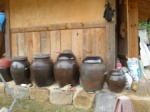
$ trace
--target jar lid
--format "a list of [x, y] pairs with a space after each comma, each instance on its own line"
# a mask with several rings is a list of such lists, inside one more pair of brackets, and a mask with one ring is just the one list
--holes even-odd
[[36, 54], [35, 53], [34, 58], [40, 58], [38, 59], [43, 58], [49, 58], [50, 56], [50, 54]]
[[123, 71], [120, 69], [111, 69], [109, 73], [110, 74], [114, 76], [120, 76], [124, 75]]
[[59, 54], [59, 55], [57, 59], [58, 60], [76, 60], [76, 56], [75, 58], [74, 54], [70, 53], [63, 53]]
[[88, 56], [84, 58], [83, 61], [84, 63], [93, 64], [103, 64], [103, 59], [99, 56]]
[[19, 61], [27, 60], [27, 56], [15, 56], [17, 57], [12, 57], [12, 60]]

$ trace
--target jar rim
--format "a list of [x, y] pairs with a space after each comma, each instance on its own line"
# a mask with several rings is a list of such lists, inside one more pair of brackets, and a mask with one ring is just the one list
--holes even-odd
[[14, 56], [16, 57], [12, 57], [12, 60], [20, 61], [27, 60], [27, 56]]
[[50, 56], [50, 54], [34, 54], [34, 58], [38, 59], [45, 58], [49, 58]]
[[59, 54], [59, 56], [57, 58], [57, 60], [76, 60], [76, 58], [74, 54], [72, 53], [63, 53]]
[[103, 59], [99, 56], [86, 56], [83, 60], [82, 62], [84, 63], [93, 64], [103, 64]]

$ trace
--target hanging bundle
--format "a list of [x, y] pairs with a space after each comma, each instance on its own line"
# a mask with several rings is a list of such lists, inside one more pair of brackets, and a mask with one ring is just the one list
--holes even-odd
[[110, 3], [108, 2], [106, 5], [106, 10], [105, 8], [104, 16], [103, 17], [109, 22], [111, 22], [113, 17], [114, 17], [114, 11], [116, 10], [113, 10]]
[[5, 18], [5, 14], [1, 12], [0, 13], [0, 32], [4, 32], [4, 28]]

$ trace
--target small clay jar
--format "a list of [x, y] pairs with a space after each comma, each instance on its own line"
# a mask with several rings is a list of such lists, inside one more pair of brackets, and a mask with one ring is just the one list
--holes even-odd
[[117, 93], [122, 92], [122, 91], [125, 86], [126, 79], [124, 74], [122, 70], [120, 69], [113, 69], [109, 72], [110, 73], [106, 75], [106, 81], [108, 85], [109, 90]]
[[[10, 68], [12, 61], [9, 59], [1, 59], [0, 62], [0, 72], [5, 81], [7, 82], [12, 80], [12, 77], [10, 72]], [[0, 83], [2, 81], [0, 78]]]
[[24, 84], [28, 84], [30, 81], [30, 64], [26, 56], [17, 56], [19, 57], [15, 57], [11, 58], [13, 59], [10, 69], [11, 73], [13, 79], [16, 84], [17, 85]]
[[88, 56], [86, 57], [85, 57], [80, 67], [80, 77], [82, 85], [84, 90], [88, 92], [94, 92], [98, 90], [100, 90], [104, 87], [103, 86], [105, 79], [106, 68], [104, 64], [103, 63], [103, 59], [101, 57], [97, 56]]
[[77, 85], [79, 78], [79, 68], [75, 57], [71, 50], [65, 50], [58, 56], [57, 60], [54, 65], [54, 74], [55, 78], [58, 83], [60, 87], [62, 87], [68, 84], [71, 84], [73, 86]]
[[48, 54], [36, 54], [35, 56], [34, 54], [34, 59], [32, 63], [31, 64], [30, 69], [31, 75], [31, 79], [38, 87], [42, 87], [49, 86], [53, 83], [54, 79], [53, 68], [53, 63], [51, 59], [50, 60], [50, 55]]

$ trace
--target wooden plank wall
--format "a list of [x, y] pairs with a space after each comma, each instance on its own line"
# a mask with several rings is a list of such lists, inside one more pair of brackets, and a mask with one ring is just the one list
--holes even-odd
[[13, 33], [11, 33], [11, 53], [12, 57], [15, 56], [28, 56], [29, 61], [31, 62], [33, 59], [33, 55], [39, 53], [48, 53], [50, 54], [53, 61], [56, 61], [57, 56], [64, 50], [67, 49], [71, 49], [77, 58], [78, 62], [81, 63], [83, 58], [86, 56], [101, 56], [106, 64], [106, 28], [90, 28], [86, 29], [79, 29], [61, 30], [49, 31], [33, 32]]

